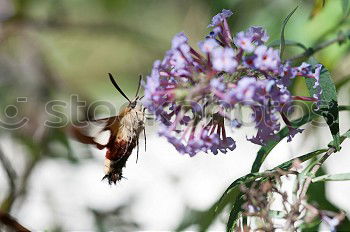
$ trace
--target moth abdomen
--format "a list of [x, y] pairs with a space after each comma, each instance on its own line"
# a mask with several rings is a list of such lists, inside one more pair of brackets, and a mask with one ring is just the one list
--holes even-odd
[[108, 148], [106, 154], [104, 172], [105, 170], [105, 175], [102, 179], [108, 179], [109, 184], [113, 184], [112, 183], [116, 184], [116, 182], [121, 180], [123, 177], [122, 173], [122, 169], [126, 166], [126, 163], [137, 143], [136, 142], [138, 138], [135, 138], [129, 143], [123, 140], [115, 143], [114, 142], [114, 146], [112, 148]]
[[123, 178], [122, 170], [125, 166], [128, 158], [130, 157], [128, 156], [124, 156], [117, 160], [109, 160], [107, 157], [105, 160], [105, 165], [104, 167], [105, 175], [102, 179], [102, 180], [107, 179], [109, 183], [110, 184], [114, 183], [115, 184]]

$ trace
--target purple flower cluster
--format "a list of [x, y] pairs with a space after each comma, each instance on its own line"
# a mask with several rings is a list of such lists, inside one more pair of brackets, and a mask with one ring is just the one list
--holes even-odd
[[[210, 25], [212, 30], [206, 38], [198, 43], [200, 52], [191, 47], [188, 43], [188, 38], [182, 33], [176, 34], [172, 41], [172, 46], [161, 61], [155, 61], [151, 73], [144, 84], [145, 92], [143, 103], [148, 110], [154, 113], [161, 123], [160, 135], [165, 137], [179, 152], [194, 155], [200, 152], [224, 153], [236, 147], [234, 140], [226, 135], [225, 126], [225, 121], [231, 121], [230, 127], [239, 128], [241, 124], [238, 119], [232, 117], [227, 112], [237, 107], [246, 106], [252, 110], [252, 116], [258, 133], [248, 140], [256, 144], [263, 145], [276, 137], [276, 133], [280, 130], [280, 115], [290, 130], [288, 141], [302, 130], [292, 127], [286, 116], [288, 108], [294, 100], [301, 100], [316, 101], [320, 98], [322, 90], [319, 84], [321, 65], [317, 65], [314, 70], [311, 65], [304, 63], [297, 67], [292, 67], [289, 62], [284, 63], [280, 60], [279, 51], [269, 47], [264, 44], [269, 38], [265, 30], [260, 27], [251, 27], [246, 31], [237, 33], [236, 37], [232, 37], [227, 21], [232, 12], [224, 9], [222, 12], [214, 16]], [[288, 89], [291, 79], [298, 77], [312, 78], [316, 80], [314, 87], [318, 92], [311, 97], [292, 96]]]

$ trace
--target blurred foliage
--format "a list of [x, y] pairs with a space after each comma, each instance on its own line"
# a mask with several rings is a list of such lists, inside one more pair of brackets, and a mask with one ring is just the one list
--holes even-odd
[[[116, 73], [118, 80], [128, 94], [134, 92], [139, 74], [147, 75], [151, 69], [153, 61], [160, 58], [169, 47], [172, 36], [179, 31], [184, 31], [192, 41], [200, 41], [208, 31], [206, 27], [212, 15], [224, 8], [233, 10], [234, 15], [231, 19], [232, 31], [236, 33], [252, 25], [260, 25], [266, 28], [270, 35], [270, 41], [278, 40], [283, 19], [298, 3], [300, 6], [286, 27], [285, 36], [287, 40], [301, 42], [307, 48], [335, 36], [342, 30], [348, 29], [349, 1], [341, 0], [328, 1], [310, 0], [301, 1], [289, 0], [195, 0], [188, 1], [152, 0], [139, 1], [110, 0], [0, 0], [0, 105], [2, 110], [0, 117], [8, 122], [15, 122], [24, 117], [29, 118], [29, 123], [17, 130], [0, 129], [1, 147], [11, 144], [12, 153], [0, 152], [2, 164], [8, 175], [8, 192], [0, 191], [0, 211], [13, 212], [14, 202], [19, 209], [26, 196], [31, 175], [33, 171], [43, 160], [60, 158], [75, 165], [80, 165], [79, 160], [92, 158], [88, 151], [79, 157], [63, 129], [45, 127], [44, 122], [51, 117], [45, 110], [46, 103], [55, 99], [69, 100], [70, 94], [77, 94], [87, 101], [110, 99], [119, 104], [124, 100], [115, 95], [106, 78], [108, 72]], [[317, 59], [331, 71], [335, 80], [340, 80], [339, 85], [348, 83], [342, 76], [349, 76], [347, 67], [350, 61], [348, 54], [350, 46], [348, 43], [341, 46], [333, 45], [316, 54]], [[96, 227], [100, 232], [115, 228], [116, 221], [121, 228], [136, 229], [140, 228], [133, 218], [126, 219], [121, 216], [127, 206], [116, 206], [116, 210], [104, 211], [97, 209], [89, 209], [96, 221]], [[300, 48], [286, 46], [285, 57], [290, 57], [301, 52]], [[306, 86], [299, 87], [297, 82], [294, 90], [307, 92]], [[83, 109], [80, 116], [85, 118], [90, 114], [88, 109]], [[17, 113], [8, 111], [10, 105], [19, 107]], [[27, 97], [27, 103], [19, 102], [17, 97]], [[73, 119], [67, 118], [60, 123], [64, 126]], [[71, 114], [69, 106], [59, 110]], [[17, 161], [23, 159], [25, 163], [18, 168]], [[188, 210], [197, 214], [202, 212], [195, 209]]]
[[132, 222], [127, 218], [129, 206], [131, 204], [131, 200], [122, 205], [118, 206], [114, 209], [110, 210], [106, 210], [90, 209], [88, 210], [93, 214], [95, 221], [96, 226], [95, 230], [100, 232], [109, 231], [111, 227], [112, 228], [116, 231], [122, 231], [120, 232], [129, 231], [134, 231], [140, 229], [140, 225], [138, 223]]

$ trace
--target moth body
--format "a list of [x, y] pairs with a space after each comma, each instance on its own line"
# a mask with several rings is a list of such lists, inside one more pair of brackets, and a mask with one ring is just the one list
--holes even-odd
[[107, 148], [104, 167], [105, 176], [102, 178], [108, 180], [109, 184], [115, 183], [123, 178], [122, 170], [125, 166], [127, 161], [133, 150], [138, 144], [140, 134], [144, 129], [144, 109], [139, 103], [138, 93], [140, 88], [142, 76], [140, 77], [135, 99], [132, 101], [125, 95], [113, 78], [112, 74], [109, 74], [109, 78], [114, 86], [118, 91], [129, 103], [127, 107], [121, 111], [119, 115], [103, 119], [91, 120], [92, 121], [105, 124], [104, 125], [99, 133], [109, 131], [110, 135], [107, 144], [102, 144], [96, 140], [96, 136], [88, 136], [83, 132], [82, 128], [72, 127], [71, 132], [76, 139], [83, 143], [95, 145], [100, 150]]
[[135, 108], [127, 107], [118, 117], [120, 120], [111, 125], [111, 136], [109, 141], [107, 145], [107, 150], [105, 160], [105, 178], [107, 178], [110, 183], [115, 183], [122, 178], [122, 169], [125, 165], [127, 160], [131, 154], [134, 148], [138, 145], [138, 141], [140, 133], [144, 130], [144, 114], [140, 106], [135, 106]]

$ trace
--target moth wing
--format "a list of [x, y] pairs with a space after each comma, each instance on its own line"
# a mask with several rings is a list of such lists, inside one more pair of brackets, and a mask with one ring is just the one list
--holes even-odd
[[120, 123], [120, 119], [119, 116], [115, 116], [106, 118], [99, 119], [95, 119], [86, 121], [84, 127], [71, 126], [70, 131], [71, 135], [78, 141], [85, 144], [95, 145], [98, 149], [102, 149], [106, 147], [114, 130], [117, 128]]

